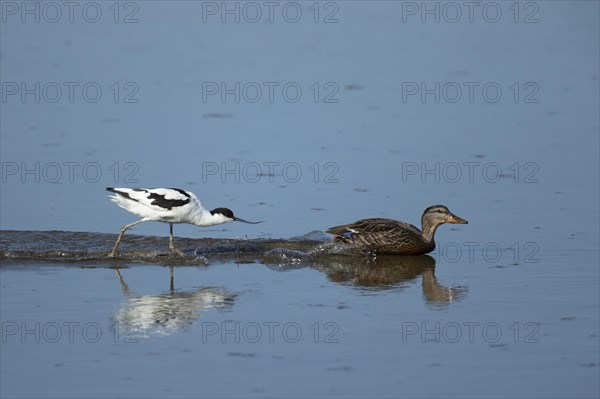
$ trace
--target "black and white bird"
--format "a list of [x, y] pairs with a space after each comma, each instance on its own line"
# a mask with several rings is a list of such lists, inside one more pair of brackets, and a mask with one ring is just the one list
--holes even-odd
[[204, 208], [199, 200], [192, 192], [175, 188], [154, 188], [150, 189], [140, 188], [110, 188], [105, 189], [115, 194], [109, 198], [120, 207], [140, 217], [138, 221], [123, 226], [113, 249], [108, 256], [115, 257], [122, 238], [126, 230], [142, 222], [149, 221], [158, 221], [170, 224], [170, 239], [169, 243], [170, 249], [180, 255], [185, 257], [184, 253], [175, 248], [173, 241], [173, 224], [185, 223], [203, 227], [217, 225], [229, 222], [236, 221], [251, 224], [256, 224], [262, 222], [250, 222], [234, 216], [233, 212], [227, 208], [217, 208], [211, 211]]

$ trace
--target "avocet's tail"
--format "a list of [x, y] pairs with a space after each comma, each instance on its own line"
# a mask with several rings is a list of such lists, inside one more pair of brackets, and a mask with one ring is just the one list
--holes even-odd
[[115, 203], [120, 207], [129, 211], [131, 211], [131, 206], [139, 202], [139, 198], [141, 193], [145, 191], [145, 189], [131, 188], [117, 188], [107, 187], [106, 190], [115, 194], [109, 197], [111, 201]]

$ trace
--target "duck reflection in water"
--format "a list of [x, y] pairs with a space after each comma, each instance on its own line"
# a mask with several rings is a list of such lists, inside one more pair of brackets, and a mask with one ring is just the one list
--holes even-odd
[[342, 284], [346, 284], [364, 289], [377, 290], [400, 288], [409, 284], [421, 275], [423, 295], [426, 302], [432, 305], [444, 305], [460, 300], [465, 297], [469, 288], [464, 286], [448, 287], [439, 284], [435, 275], [435, 259], [427, 255], [420, 256], [380, 256], [374, 257], [325, 256], [317, 258], [314, 267], [326, 273], [330, 280]]
[[226, 309], [232, 307], [236, 296], [220, 287], [205, 287], [184, 291], [176, 291], [174, 283], [174, 268], [170, 265], [170, 291], [155, 295], [136, 295], [129, 287], [119, 269], [115, 269], [122, 287], [123, 292], [129, 299], [122, 304], [114, 317], [114, 321], [119, 327], [131, 332], [131, 336], [142, 337], [148, 337], [152, 335], [169, 335], [179, 332], [188, 330], [193, 322], [209, 309]]

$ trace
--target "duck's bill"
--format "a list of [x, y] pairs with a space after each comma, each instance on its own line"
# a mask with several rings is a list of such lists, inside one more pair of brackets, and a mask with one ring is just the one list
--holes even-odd
[[447, 223], [458, 224], [468, 224], [468, 221], [459, 217], [455, 215], [451, 215], [447, 220]]
[[234, 220], [240, 222], [250, 224], [258, 224], [263, 222], [264, 221], [253, 222], [242, 219], [243, 218], [234, 217]]

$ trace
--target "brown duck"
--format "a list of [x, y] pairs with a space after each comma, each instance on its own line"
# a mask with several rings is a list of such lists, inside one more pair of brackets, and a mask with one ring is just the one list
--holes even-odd
[[435, 247], [434, 235], [437, 227], [444, 223], [465, 224], [469, 222], [451, 213], [445, 205], [434, 205], [425, 210], [421, 219], [422, 231], [413, 225], [391, 219], [377, 218], [363, 219], [350, 224], [332, 227], [325, 232], [334, 235], [334, 241], [352, 244], [364, 248], [368, 251], [383, 254], [419, 255], [431, 252]]

